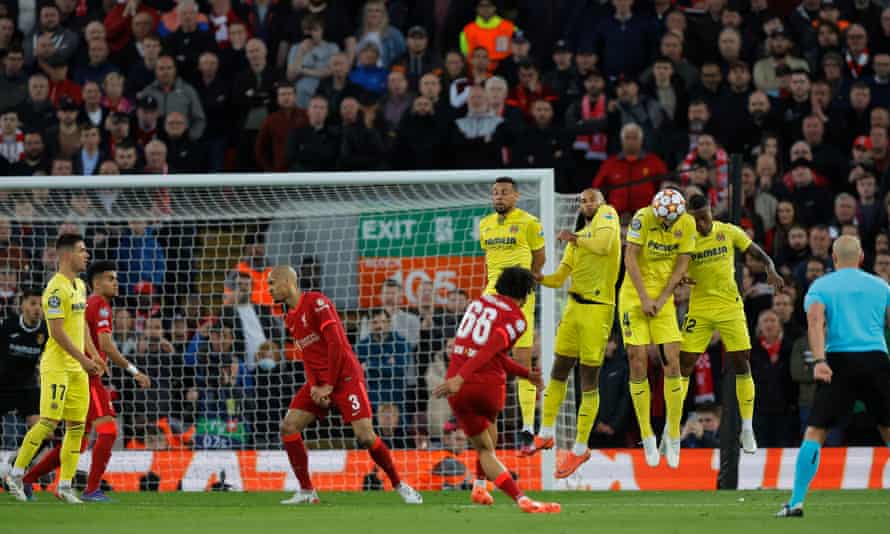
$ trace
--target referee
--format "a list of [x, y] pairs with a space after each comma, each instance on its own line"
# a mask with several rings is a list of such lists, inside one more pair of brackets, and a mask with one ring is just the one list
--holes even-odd
[[890, 309], [890, 286], [881, 279], [859, 269], [863, 256], [859, 239], [843, 235], [833, 244], [833, 258], [836, 271], [820, 278], [811, 285], [804, 302], [808, 323], [808, 337], [814, 360], [814, 378], [819, 382], [810, 418], [797, 459], [791, 500], [777, 513], [777, 517], [803, 517], [803, 502], [809, 486], [818, 469], [821, 448], [829, 429], [842, 417], [850, 413], [856, 400], [863, 400], [867, 409], [876, 419], [882, 439], [890, 446], [890, 363], [883, 329]]

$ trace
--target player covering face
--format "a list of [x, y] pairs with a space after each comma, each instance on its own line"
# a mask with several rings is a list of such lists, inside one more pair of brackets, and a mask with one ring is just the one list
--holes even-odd
[[294, 396], [287, 412], [280, 425], [282, 441], [300, 488], [291, 499], [284, 500], [281, 504], [315, 504], [320, 501], [310, 478], [307, 452], [302, 439], [302, 431], [315, 421], [326, 416], [331, 406], [337, 407], [345, 423], [351, 425], [356, 438], [362, 447], [368, 450], [372, 459], [387, 475], [392, 485], [407, 504], [422, 504], [422, 495], [401, 480], [388, 447], [376, 434], [372, 425], [372, 409], [367, 395], [363, 370], [348, 341], [341, 321], [332, 302], [321, 292], [303, 292], [299, 288], [296, 272], [290, 266], [277, 266], [270, 273], [268, 279], [269, 294], [276, 303], [285, 305], [287, 309], [285, 320], [286, 327], [303, 354], [303, 362], [307, 381]]
[[[497, 280], [494, 294], [485, 295], [469, 304], [456, 333], [446, 381], [434, 390], [434, 396], [446, 397], [459, 424], [478, 453], [477, 467], [477, 479], [489, 480], [516, 501], [522, 511], [529, 513], [556, 513], [560, 511], [560, 504], [536, 502], [523, 495], [510, 473], [496, 456], [497, 432], [496, 420], [505, 403], [507, 374], [523, 377], [539, 388], [542, 384], [540, 372], [520, 365], [509, 358], [509, 351], [526, 330], [527, 326], [521, 307], [535, 286], [534, 277], [529, 270], [519, 267], [508, 267], [502, 271]], [[476, 484], [473, 491], [473, 500], [481, 504], [492, 504], [493, 500], [483, 485]]]

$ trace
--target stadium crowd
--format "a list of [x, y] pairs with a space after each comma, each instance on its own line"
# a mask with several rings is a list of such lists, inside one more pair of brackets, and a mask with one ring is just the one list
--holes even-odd
[[[765, 281], [764, 265], [746, 257], [742, 288], [753, 341], [752, 368], [757, 387], [755, 429], [761, 447], [796, 445], [814, 393], [801, 300], [811, 282], [832, 269], [831, 242], [841, 234], [858, 235], [866, 246], [866, 268], [890, 282], [890, 8], [871, 0], [736, 1], [458, 0], [206, 0], [0, 0], [0, 176], [199, 173], [456, 168], [555, 168], [558, 192], [575, 193], [592, 185], [603, 189], [624, 220], [649, 201], [662, 182], [699, 187], [720, 216], [728, 212], [730, 155], [742, 155], [743, 228], [772, 255], [789, 284], [775, 295]], [[118, 261], [123, 297], [115, 312], [115, 339], [124, 354], [157, 380], [158, 387], [144, 392], [121, 380], [116, 383], [126, 420], [126, 447], [277, 447], [277, 415], [302, 377], [264, 287], [263, 230], [249, 232], [243, 258], [230, 272], [221, 306], [206, 307], [194, 273], [203, 238], [189, 222], [100, 224], [103, 215], [117, 215], [118, 191], [79, 192], [60, 199], [57, 191], [35, 190], [1, 195], [8, 217], [0, 217], [0, 306], [9, 314], [22, 287], [43, 284], [56, 265], [52, 237], [71, 230], [86, 234], [94, 258]], [[370, 395], [386, 423], [381, 434], [397, 448], [435, 445], [448, 425], [447, 405], [428, 396], [444, 377], [448, 342], [466, 302], [466, 292], [454, 291], [443, 309], [435, 306], [433, 286], [421, 287], [416, 308], [404, 309], [402, 287], [392, 281], [380, 287], [379, 309], [361, 315], [345, 312], [352, 342], [369, 378]], [[602, 373], [600, 414], [592, 440], [596, 446], [634, 446], [625, 357], [617, 332]], [[698, 414], [684, 428], [686, 446], [714, 446], [720, 413], [723, 357], [718, 339], [698, 362], [688, 408]], [[829, 439], [832, 444], [877, 442], [856, 413]], [[161, 191], [150, 202], [162, 214], [176, 199]], [[31, 223], [47, 213], [70, 222], [53, 226]], [[661, 392], [653, 391], [653, 419], [664, 413]], [[320, 438], [338, 440], [336, 424], [327, 425]], [[689, 294], [676, 294], [681, 315]], [[654, 352], [650, 373], [661, 372]], [[148, 420], [146, 406], [163, 418]]]

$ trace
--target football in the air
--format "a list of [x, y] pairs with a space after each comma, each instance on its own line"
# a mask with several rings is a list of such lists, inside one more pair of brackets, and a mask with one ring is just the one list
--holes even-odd
[[652, 202], [652, 207], [656, 216], [670, 221], [674, 221], [685, 212], [685, 199], [681, 193], [673, 189], [664, 189], [656, 194]]

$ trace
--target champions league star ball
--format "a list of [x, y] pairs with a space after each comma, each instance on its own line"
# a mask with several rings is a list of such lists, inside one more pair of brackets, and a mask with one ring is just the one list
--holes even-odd
[[685, 212], [685, 199], [681, 193], [673, 189], [668, 188], [661, 191], [654, 196], [652, 203], [652, 207], [655, 214], [658, 217], [672, 222]]

